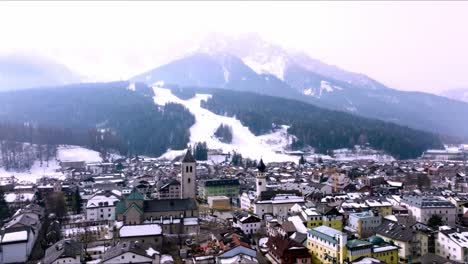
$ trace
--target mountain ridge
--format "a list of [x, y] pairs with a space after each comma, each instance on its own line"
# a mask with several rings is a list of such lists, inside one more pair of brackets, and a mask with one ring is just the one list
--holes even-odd
[[[220, 42], [220, 47], [216, 47], [218, 41], [214, 41], [208, 46], [177, 60], [178, 66], [171, 62], [146, 73], [154, 73], [152, 82], [161, 81], [182, 86], [214, 87], [242, 91], [248, 91], [291, 99], [296, 99], [329, 109], [347, 112], [369, 118], [373, 118], [439, 134], [446, 135], [468, 140], [468, 125], [461, 116], [468, 113], [468, 103], [462, 103], [431, 94], [420, 92], [406, 92], [390, 88], [364, 74], [349, 72], [338, 67], [326, 64], [307, 55], [291, 55], [280, 47], [274, 45], [266, 44], [261, 40], [255, 39], [249, 43], [225, 40]], [[226, 74], [226, 68], [219, 61], [218, 54], [228, 54], [236, 63], [227, 69], [228, 74], [232, 71], [241, 72], [227, 82], [222, 82], [223, 78]], [[190, 64], [191, 68], [199, 69], [197, 73], [204, 80], [209, 80], [209, 75], [218, 76], [219, 81], [196, 82], [185, 79], [190, 73], [193, 78], [194, 72], [187, 72], [185, 64]], [[212, 61], [217, 67], [205, 67], [205, 63], [192, 63], [192, 54], [204, 54], [205, 59]], [[273, 67], [275, 61], [281, 61], [277, 69], [270, 71], [266, 69]], [[139, 74], [131, 81], [146, 81]], [[158, 73], [158, 69], [165, 69], [164, 74]], [[258, 69], [251, 69], [253, 61]], [[172, 73], [166, 69], [175, 68]], [[244, 79], [243, 74], [250, 76]], [[270, 48], [272, 54], [267, 54]]]

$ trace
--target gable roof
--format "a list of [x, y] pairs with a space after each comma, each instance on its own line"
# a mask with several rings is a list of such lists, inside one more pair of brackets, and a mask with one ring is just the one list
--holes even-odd
[[408, 242], [412, 240], [416, 232], [416, 231], [404, 225], [390, 221], [383, 221], [382, 225], [376, 228], [376, 234], [377, 234], [384, 237], [390, 238], [390, 239], [399, 241]]
[[229, 258], [240, 255], [246, 255], [251, 257], [256, 258], [256, 251], [250, 248], [246, 247], [242, 245], [239, 245], [226, 251], [217, 256], [219, 257], [217, 258]]
[[144, 196], [139, 192], [135, 189], [133, 189], [131, 193], [125, 198], [128, 200], [144, 200]]
[[114, 258], [126, 253], [129, 252], [145, 257], [152, 259], [152, 256], [149, 256], [147, 251], [142, 244], [132, 241], [128, 242], [121, 242], [107, 250], [103, 255], [103, 261], [107, 261]]
[[125, 214], [132, 208], [135, 208], [140, 215], [142, 215], [144, 212], [143, 211], [137, 204], [133, 203], [124, 211], [124, 215]]
[[82, 255], [83, 245], [79, 242], [73, 240], [68, 239], [59, 241], [50, 247], [45, 251], [45, 254], [43, 262], [44, 264], [48, 264], [52, 263], [58, 259], [61, 258], [71, 257], [74, 258], [78, 255]]

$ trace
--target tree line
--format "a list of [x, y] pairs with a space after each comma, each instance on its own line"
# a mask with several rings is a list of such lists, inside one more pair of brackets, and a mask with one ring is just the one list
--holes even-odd
[[13, 140], [21, 142], [45, 142], [50, 145], [67, 144], [84, 146], [105, 153], [113, 149], [124, 155], [160, 155], [170, 149], [184, 149], [189, 141], [190, 135], [189, 128], [196, 122], [194, 117], [183, 105], [170, 103], [163, 106], [158, 106], [153, 102], [154, 91], [149, 87], [142, 84], [135, 84], [135, 91], [128, 89], [129, 82], [114, 82], [110, 83], [95, 83], [72, 85], [61, 87], [4, 92], [0, 97], [0, 122], [14, 126], [22, 127], [24, 123], [35, 131], [31, 133], [21, 127], [19, 136], [7, 129], [7, 134]]
[[400, 159], [414, 158], [420, 156], [422, 152], [430, 148], [441, 148], [442, 144], [438, 136], [427, 132], [412, 129], [387, 122], [364, 118], [347, 113], [319, 108], [309, 104], [298, 101], [250, 93], [211, 89], [212, 96], [209, 100], [202, 102], [202, 107], [221, 115], [235, 116], [255, 134], [259, 135], [271, 132], [277, 125], [290, 125], [288, 132], [298, 138], [292, 145], [292, 149], [300, 149], [307, 146], [311, 146], [321, 153], [326, 153], [331, 150], [341, 148], [350, 148], [357, 144], [369, 143], [371, 147], [384, 151]]

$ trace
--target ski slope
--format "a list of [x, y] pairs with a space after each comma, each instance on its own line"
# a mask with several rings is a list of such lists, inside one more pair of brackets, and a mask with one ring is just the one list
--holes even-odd
[[[207, 142], [209, 149], [221, 149], [225, 152], [231, 152], [235, 151], [242, 154], [243, 157], [259, 160], [262, 157], [266, 162], [285, 161], [296, 161], [297, 163], [298, 158], [274, 152], [283, 150], [291, 143], [292, 137], [286, 133], [287, 127], [284, 126], [280, 129], [270, 134], [260, 136], [256, 136], [245, 126], [238, 120], [233, 117], [221, 116], [201, 107], [201, 102], [208, 99], [212, 96], [208, 94], [197, 94], [192, 98], [187, 100], [183, 100], [177, 97], [168, 89], [163, 88], [157, 84], [153, 86], [155, 95], [154, 100], [155, 104], [163, 106], [167, 103], [177, 103], [183, 105], [194, 115], [196, 120], [194, 125], [190, 129], [190, 144], [192, 145], [197, 142]], [[231, 126], [233, 131], [233, 138], [231, 144], [227, 144], [220, 141], [214, 136], [215, 131], [222, 123]], [[170, 150], [162, 156], [169, 158], [184, 152], [178, 151]]]

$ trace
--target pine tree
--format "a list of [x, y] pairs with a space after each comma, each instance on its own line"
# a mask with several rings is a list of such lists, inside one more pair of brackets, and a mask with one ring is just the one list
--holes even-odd
[[299, 161], [299, 164], [303, 165], [307, 162], [306, 161], [303, 155], [301, 155], [301, 157]]
[[120, 162], [116, 165], [116, 170], [118, 171], [122, 171], [124, 168], [123, 164]]
[[0, 191], [0, 222], [2, 222], [6, 219], [9, 218], [11, 213], [9, 209], [8, 204], [7, 204], [4, 196], [4, 192], [2, 191]]
[[76, 213], [76, 214], [80, 214], [82, 209], [82, 199], [79, 192], [79, 188], [76, 188], [76, 189], [73, 195], [73, 208]]

